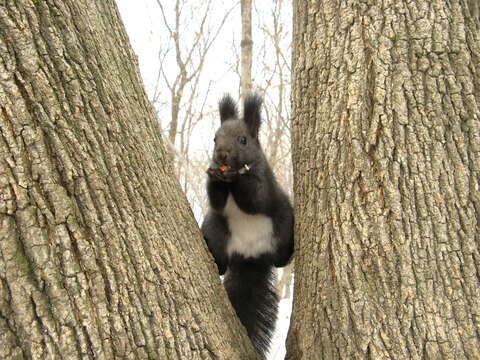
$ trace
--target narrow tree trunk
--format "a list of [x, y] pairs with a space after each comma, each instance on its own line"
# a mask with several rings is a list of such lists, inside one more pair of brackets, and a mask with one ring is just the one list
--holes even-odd
[[252, 19], [251, 15], [252, 11], [252, 0], [241, 0], [241, 14], [242, 30], [241, 53], [241, 97], [244, 98], [252, 89], [252, 76], [251, 72], [252, 66], [252, 50], [253, 46], [252, 33]]
[[0, 6], [0, 359], [238, 359], [255, 358], [252, 347], [230, 306], [187, 203], [173, 174], [170, 160], [161, 142], [159, 127], [153, 110], [145, 95], [135, 60], [112, 0], [78, 0], [48, 1], [14, 0]]
[[171, 96], [172, 103], [171, 104], [171, 120], [169, 125], [168, 136], [169, 141], [171, 144], [173, 152], [175, 149], [175, 145], [178, 129], [178, 124], [180, 108], [180, 104], [181, 98], [176, 94], [175, 94]]
[[312, 2], [296, 0], [294, 7], [293, 142], [296, 218], [296, 266], [294, 310], [288, 341], [288, 359], [476, 359], [480, 356], [479, 218], [480, 210], [479, 172], [480, 168], [480, 42], [478, 17], [473, 17], [467, 1], [431, 0], [367, 2], [329, 0]]

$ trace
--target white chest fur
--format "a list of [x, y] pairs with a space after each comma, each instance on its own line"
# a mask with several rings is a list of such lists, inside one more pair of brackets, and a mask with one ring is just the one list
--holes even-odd
[[271, 218], [267, 216], [259, 214], [253, 215], [245, 213], [239, 208], [231, 194], [229, 193], [224, 211], [224, 215], [226, 216], [231, 236], [228, 242], [227, 249], [227, 253], [230, 255], [237, 253], [246, 257], [256, 257], [265, 253], [272, 252], [274, 244], [273, 237], [273, 224]]

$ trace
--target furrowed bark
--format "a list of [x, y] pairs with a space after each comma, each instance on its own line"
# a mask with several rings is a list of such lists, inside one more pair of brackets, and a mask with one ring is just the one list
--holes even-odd
[[145, 95], [137, 64], [113, 1], [107, 0], [44, 1], [17, 0], [0, 3], [0, 359], [216, 359], [221, 358], [246, 359], [255, 358], [252, 347], [229, 304], [185, 198], [173, 174], [170, 157], [164, 148], [155, 114]]
[[294, 309], [288, 340], [287, 359], [477, 359], [480, 353], [479, 221], [480, 205], [479, 177], [480, 161], [480, 53], [479, 20], [468, 1], [398, 1], [368, 2], [326, 0], [314, 2], [295, 1], [293, 80], [293, 151], [296, 222], [296, 265]]

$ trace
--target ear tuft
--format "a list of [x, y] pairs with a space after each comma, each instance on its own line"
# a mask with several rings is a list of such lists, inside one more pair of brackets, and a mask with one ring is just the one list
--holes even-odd
[[225, 94], [221, 99], [219, 103], [219, 107], [220, 119], [222, 123], [226, 120], [233, 118], [238, 118], [238, 112], [237, 107], [235, 102], [229, 94]]
[[261, 122], [261, 107], [263, 100], [259, 95], [253, 93], [246, 96], [244, 102], [244, 120], [250, 132], [253, 137], [257, 138]]

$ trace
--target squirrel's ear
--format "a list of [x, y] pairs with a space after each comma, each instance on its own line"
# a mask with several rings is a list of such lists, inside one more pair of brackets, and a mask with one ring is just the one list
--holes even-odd
[[253, 137], [257, 138], [260, 126], [261, 120], [261, 112], [262, 98], [255, 94], [250, 94], [245, 97], [244, 104], [244, 120], [250, 132]]
[[219, 103], [219, 107], [220, 119], [222, 123], [226, 120], [233, 118], [238, 118], [238, 112], [236, 104], [232, 98], [229, 94], [225, 94], [222, 98]]

